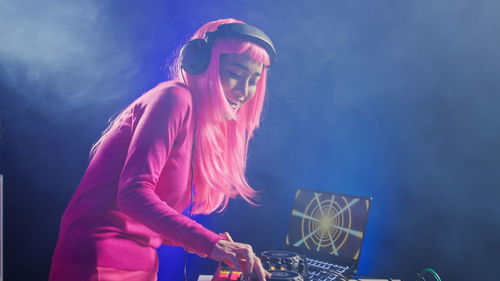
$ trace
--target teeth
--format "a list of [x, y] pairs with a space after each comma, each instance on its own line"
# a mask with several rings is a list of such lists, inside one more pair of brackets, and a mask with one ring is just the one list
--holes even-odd
[[239, 106], [239, 103], [233, 102], [228, 100], [229, 104], [230, 102], [231, 107], [235, 108]]

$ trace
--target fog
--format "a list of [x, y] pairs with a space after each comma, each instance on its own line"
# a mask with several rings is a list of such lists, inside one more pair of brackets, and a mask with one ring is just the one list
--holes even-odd
[[[108, 119], [140, 95], [168, 77], [168, 63], [191, 34], [208, 20], [229, 17], [241, 19], [262, 29], [272, 38], [278, 53], [277, 63], [271, 67], [268, 82], [268, 96], [261, 126], [250, 145], [247, 179], [259, 192], [261, 207], [251, 207], [242, 200], [233, 200], [224, 213], [196, 218], [213, 231], [229, 231], [235, 239], [252, 244], [257, 251], [279, 248], [283, 243], [295, 188], [307, 188], [368, 196], [374, 198], [358, 272], [366, 274], [384, 274], [396, 277], [428, 267], [435, 268], [444, 280], [468, 280], [491, 277], [499, 260], [500, 210], [497, 206], [500, 199], [500, 132], [498, 124], [500, 117], [500, 22], [498, 15], [500, 2], [488, 1], [287, 1], [152, 1], [144, 4], [131, 1], [23, 1], [8, 1], [0, 7], [0, 119], [5, 136], [0, 148], [0, 171], [5, 176], [4, 207], [4, 252], [6, 281], [22, 275], [24, 280], [47, 276], [61, 216], [87, 165], [89, 149], [106, 127]], [[182, 275], [183, 250], [164, 246], [160, 250], [160, 280], [175, 279]], [[190, 255], [188, 269], [189, 277], [213, 273], [215, 263]], [[480, 272], [467, 271], [465, 264], [481, 268]]]

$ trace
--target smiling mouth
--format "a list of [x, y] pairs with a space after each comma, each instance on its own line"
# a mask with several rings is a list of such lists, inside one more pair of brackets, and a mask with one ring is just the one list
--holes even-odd
[[229, 102], [232, 108], [235, 109], [239, 107], [241, 105], [238, 103]]
[[241, 104], [241, 102], [232, 100], [231, 98], [227, 97], [226, 98], [226, 99], [232, 108], [234, 109], [238, 108]]

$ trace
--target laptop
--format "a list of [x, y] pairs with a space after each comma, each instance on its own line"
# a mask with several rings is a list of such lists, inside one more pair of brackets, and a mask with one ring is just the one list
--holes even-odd
[[304, 189], [297, 189], [286, 237], [286, 249], [297, 253], [305, 258], [308, 269], [308, 281], [343, 280], [341, 277], [349, 278], [357, 270], [369, 212], [372, 198], [367, 197]]

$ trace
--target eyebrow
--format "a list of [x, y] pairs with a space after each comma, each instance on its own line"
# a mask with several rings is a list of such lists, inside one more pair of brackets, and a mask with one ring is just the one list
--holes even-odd
[[[232, 63], [231, 64], [231, 65], [239, 67], [247, 71], [250, 71], [249, 68], [239, 63], [234, 62]], [[261, 73], [258, 72], [254, 74], [257, 76], [261, 76]]]

